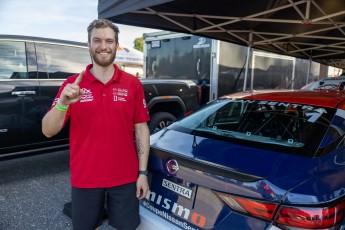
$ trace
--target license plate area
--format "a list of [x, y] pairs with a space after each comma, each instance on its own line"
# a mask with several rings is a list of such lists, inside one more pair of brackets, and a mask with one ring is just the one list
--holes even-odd
[[179, 195], [179, 196], [186, 197], [186, 198], [191, 199], [193, 195], [193, 189], [191, 189], [186, 186], [175, 183], [167, 179], [163, 178], [162, 183], [162, 187], [167, 189]]
[[182, 229], [211, 229], [215, 226], [215, 222], [224, 218], [218, 218], [224, 206], [224, 205], [209, 189], [174, 176], [167, 176], [166, 174], [156, 171], [150, 175], [150, 190], [146, 198], [142, 203], [144, 207], [150, 210], [157, 215], [169, 221], [179, 225]]
[[150, 192], [157, 195], [156, 197], [162, 196], [162, 201], [165, 199], [171, 200], [173, 202], [177, 202], [182, 203], [187, 206], [191, 208], [197, 192], [197, 185], [179, 178], [175, 177], [171, 177], [166, 175], [162, 173], [155, 173], [151, 174], [152, 178], [150, 178]]

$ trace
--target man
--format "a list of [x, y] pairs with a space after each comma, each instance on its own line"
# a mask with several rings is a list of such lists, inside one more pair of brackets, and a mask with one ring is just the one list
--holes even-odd
[[88, 65], [81, 74], [69, 77], [62, 85], [51, 108], [42, 120], [42, 131], [45, 136], [52, 137], [60, 131], [68, 119], [70, 119], [70, 162], [72, 193], [72, 221], [74, 230], [93, 230], [99, 226], [101, 219], [105, 200], [107, 200], [107, 205], [109, 224], [118, 230], [135, 230], [140, 223], [139, 212], [139, 199], [143, 199], [146, 195], [148, 190], [147, 171], [147, 164], [149, 152], [149, 130], [146, 122], [149, 120], [148, 112], [145, 101], [143, 88], [140, 81], [135, 77], [120, 70], [113, 62], [115, 58], [118, 44], [118, 28], [108, 20], [100, 19], [92, 22], [88, 27], [88, 46], [93, 59], [93, 64]]

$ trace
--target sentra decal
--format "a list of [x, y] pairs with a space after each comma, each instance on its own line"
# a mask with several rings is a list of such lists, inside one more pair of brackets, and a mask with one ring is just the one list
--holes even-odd
[[276, 102], [274, 101], [265, 101], [247, 100], [238, 99], [229, 100], [232, 102], [247, 103], [257, 103], [261, 105], [278, 106], [282, 106], [287, 108], [291, 107], [292, 108], [296, 108], [294, 109], [300, 108], [304, 110], [313, 110], [317, 109], [312, 106], [306, 105], [297, 104], [293, 103]]
[[[179, 204], [152, 191], [149, 191], [146, 197], [146, 199], [156, 205], [157, 205], [166, 212], [167, 211], [183, 219], [188, 221], [196, 226], [201, 227], [201, 228], [205, 226], [208, 219], [204, 216]], [[169, 220], [170, 219], [164, 216], [165, 215], [160, 215], [165, 218]]]
[[192, 190], [187, 188], [174, 183], [165, 179], [163, 179], [162, 184], [162, 186], [182, 196], [186, 197], [190, 199], [192, 195]]
[[301, 109], [307, 111], [305, 114], [306, 114], [306, 117], [308, 117], [308, 122], [315, 122], [318, 118], [322, 116], [323, 112], [324, 113], [326, 114], [327, 112], [325, 109], [321, 108], [317, 108], [312, 106], [293, 103], [276, 102], [272, 101], [262, 101], [248, 100], [234, 99], [229, 101], [232, 101], [230, 102], [249, 103], [256, 103], [262, 105], [277, 106], [281, 106], [286, 108]]

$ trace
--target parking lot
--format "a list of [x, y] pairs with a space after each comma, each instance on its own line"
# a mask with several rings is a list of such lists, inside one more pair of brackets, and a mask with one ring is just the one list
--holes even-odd
[[[58, 151], [45, 154], [3, 161], [0, 162], [0, 230], [72, 230], [72, 222], [70, 218], [63, 213], [64, 204], [71, 201], [70, 194], [69, 165], [69, 151]], [[107, 224], [107, 219], [103, 224], [99, 229], [102, 230], [116, 230]], [[139, 229], [151, 229], [143, 219]]]
[[0, 230], [25, 229], [72, 229], [71, 224], [71, 219], [63, 214], [63, 205], [70, 200], [69, 165], [69, 151], [60, 151], [47, 154], [28, 157], [4, 161], [0, 161]]
[[[0, 230], [71, 230], [72, 228], [72, 222], [70, 218], [63, 213], [64, 204], [71, 201], [70, 194], [69, 165], [69, 151], [58, 151], [45, 154], [3, 161], [0, 161]], [[114, 230], [114, 228], [110, 227], [106, 219], [99, 230]]]

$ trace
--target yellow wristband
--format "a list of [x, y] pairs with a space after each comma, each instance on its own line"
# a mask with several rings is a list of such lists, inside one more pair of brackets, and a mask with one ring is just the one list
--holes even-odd
[[58, 110], [65, 112], [67, 111], [69, 106], [68, 105], [66, 106], [61, 105], [60, 103], [60, 99], [59, 98], [55, 106]]
[[55, 106], [56, 108], [57, 109], [61, 111], [62, 111], [66, 112], [68, 109], [68, 107], [63, 107], [57, 103]]

